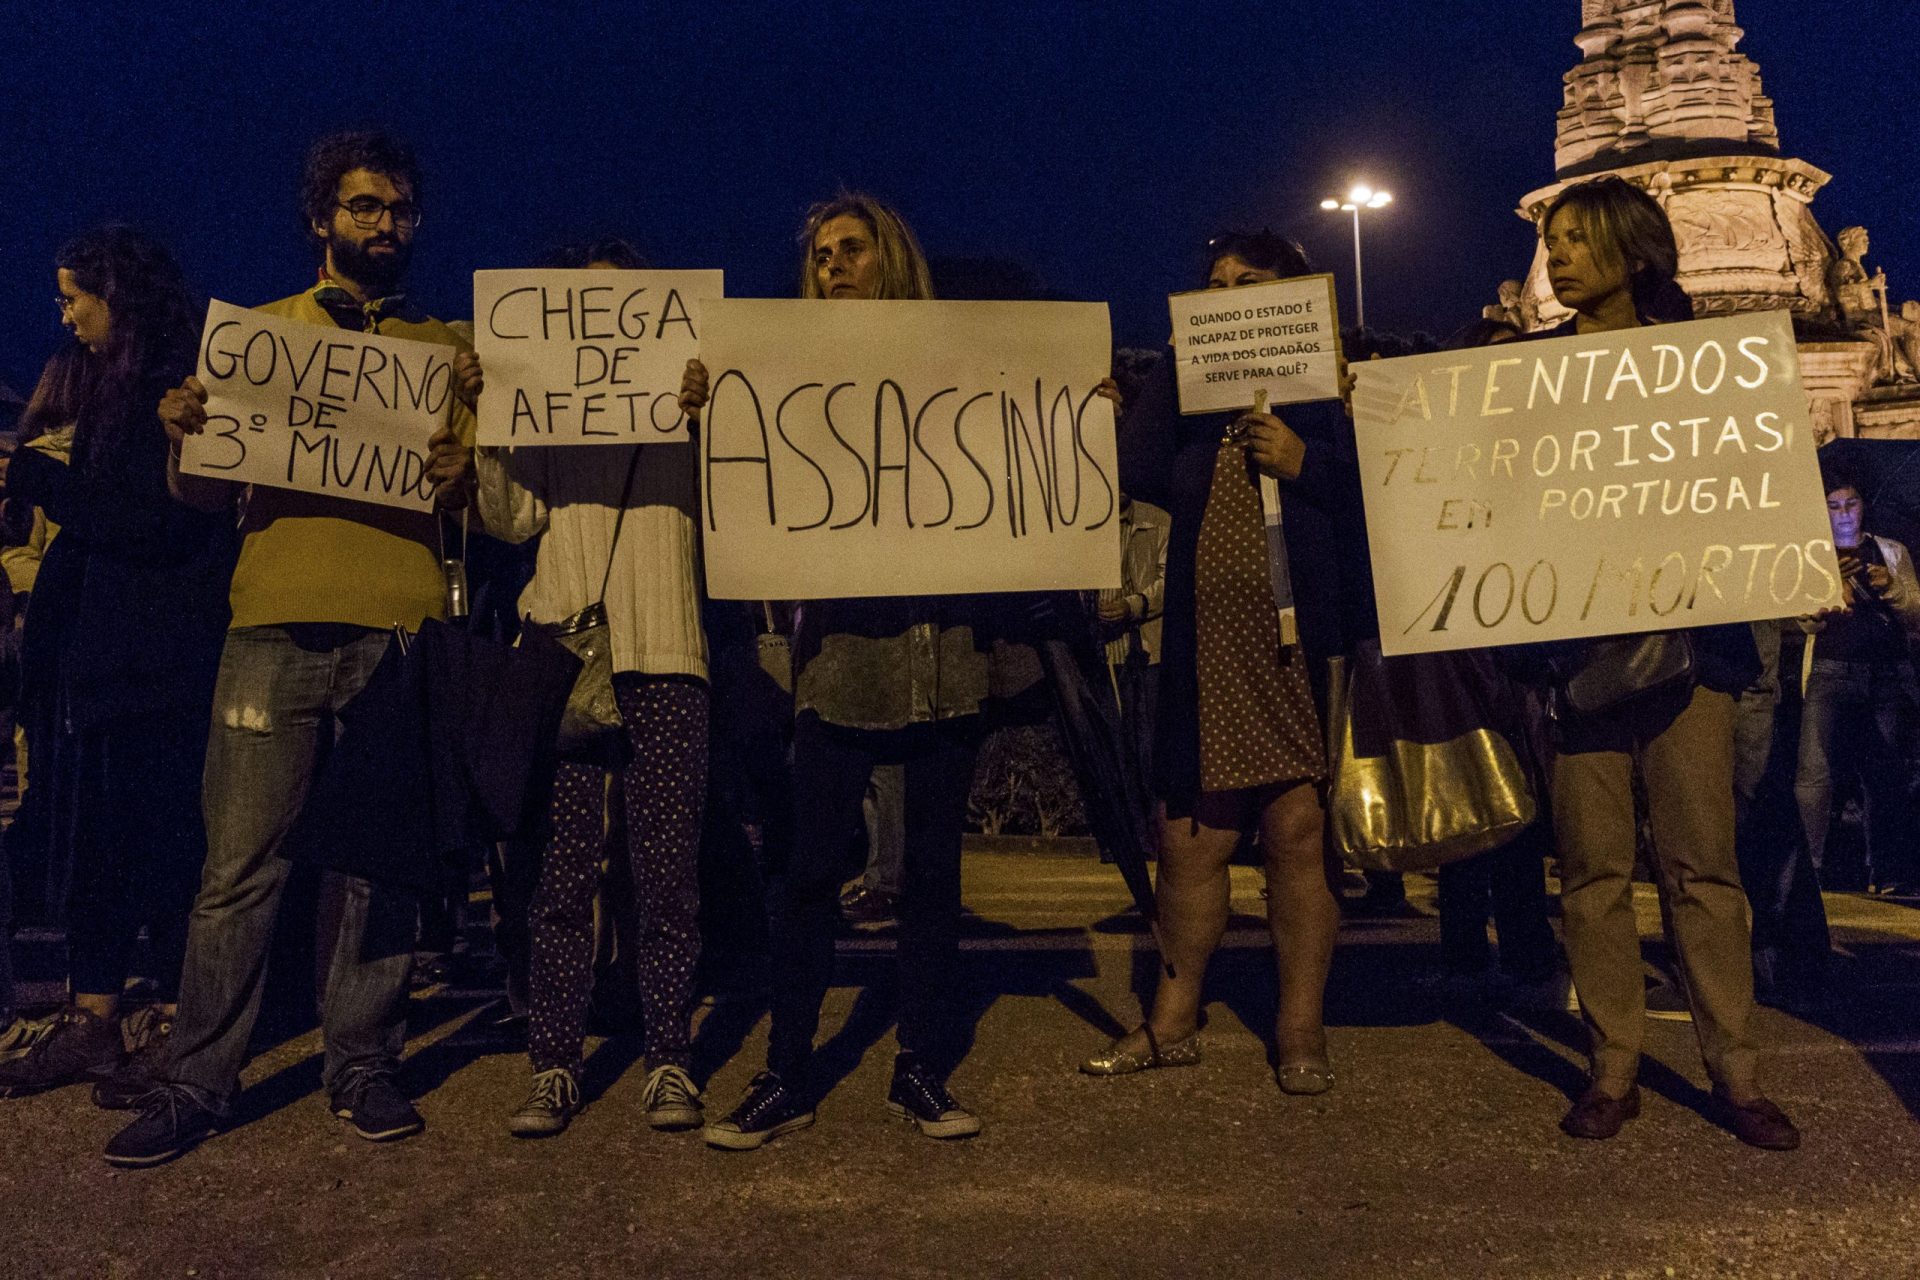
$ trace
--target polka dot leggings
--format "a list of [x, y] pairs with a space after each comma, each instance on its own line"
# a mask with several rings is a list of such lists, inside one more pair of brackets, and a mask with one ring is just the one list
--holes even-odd
[[[705, 683], [689, 678], [616, 673], [614, 692], [634, 749], [622, 776], [637, 925], [637, 954], [648, 1066], [690, 1065], [688, 1015], [699, 948], [697, 863], [707, 784], [709, 694]], [[532, 905], [530, 1055], [535, 1071], [561, 1066], [579, 1073], [594, 963], [593, 906], [605, 828], [605, 770], [562, 762], [556, 775], [550, 817], [551, 838]]]

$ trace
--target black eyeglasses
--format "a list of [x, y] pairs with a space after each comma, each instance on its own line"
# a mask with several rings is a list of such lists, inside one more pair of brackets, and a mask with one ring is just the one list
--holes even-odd
[[377, 229], [383, 215], [390, 215], [396, 228], [414, 229], [421, 223], [422, 213], [418, 205], [410, 201], [385, 202], [371, 196], [357, 196], [348, 201], [336, 202], [337, 206], [347, 211], [355, 225], [364, 229]]

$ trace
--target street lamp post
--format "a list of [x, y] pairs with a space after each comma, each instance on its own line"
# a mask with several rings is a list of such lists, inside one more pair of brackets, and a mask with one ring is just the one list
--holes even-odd
[[1358, 327], [1365, 328], [1363, 271], [1362, 266], [1360, 214], [1362, 210], [1378, 210], [1391, 203], [1393, 198], [1390, 192], [1375, 189], [1364, 183], [1354, 185], [1344, 199], [1330, 197], [1320, 202], [1323, 210], [1350, 212], [1353, 223], [1356, 301], [1356, 320]]

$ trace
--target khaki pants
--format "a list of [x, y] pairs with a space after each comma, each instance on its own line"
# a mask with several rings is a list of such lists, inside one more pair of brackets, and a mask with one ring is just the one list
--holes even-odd
[[1671, 911], [1671, 932], [1703, 1057], [1713, 1079], [1742, 1094], [1755, 1090], [1756, 1049], [1749, 1037], [1753, 992], [1748, 906], [1736, 865], [1732, 784], [1734, 699], [1728, 695], [1700, 688], [1650, 700], [1651, 705], [1569, 726], [1554, 762], [1551, 784], [1554, 823], [1562, 865], [1563, 926], [1572, 973], [1591, 1038], [1592, 1076], [1611, 1092], [1621, 1093], [1637, 1076], [1645, 1017], [1643, 975], [1631, 884], [1636, 848], [1632, 771], [1639, 764], [1647, 796], [1658, 874]]

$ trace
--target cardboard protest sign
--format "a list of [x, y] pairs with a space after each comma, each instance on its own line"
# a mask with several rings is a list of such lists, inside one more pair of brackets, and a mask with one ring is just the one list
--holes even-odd
[[1357, 364], [1354, 408], [1384, 652], [1388, 655], [1640, 632], [1799, 615], [1838, 601], [1839, 578], [1789, 316], [1772, 312]]
[[1188, 415], [1249, 408], [1260, 390], [1276, 405], [1337, 398], [1340, 394], [1338, 368], [1341, 351], [1333, 277], [1322, 274], [1225, 289], [1208, 289], [1171, 295], [1172, 343], [1181, 413]]
[[723, 295], [723, 273], [717, 270], [540, 270], [484, 270], [474, 273], [475, 347], [485, 369], [486, 389], [479, 406], [477, 442], [490, 445], [584, 445], [684, 441], [690, 437], [677, 399], [686, 362], [699, 353], [698, 302]]
[[1110, 328], [1105, 304], [1063, 303], [725, 299], [703, 304], [702, 354], [712, 389], [700, 436], [707, 583], [718, 598], [795, 599], [1102, 588], [1119, 585], [1118, 486], [1112, 405], [1093, 392], [1110, 365]]
[[197, 375], [208, 393], [206, 430], [183, 443], [180, 467], [184, 472], [424, 511], [431, 508], [432, 492], [426, 481], [428, 439], [451, 415], [454, 347], [304, 323], [213, 300], [203, 333]]

